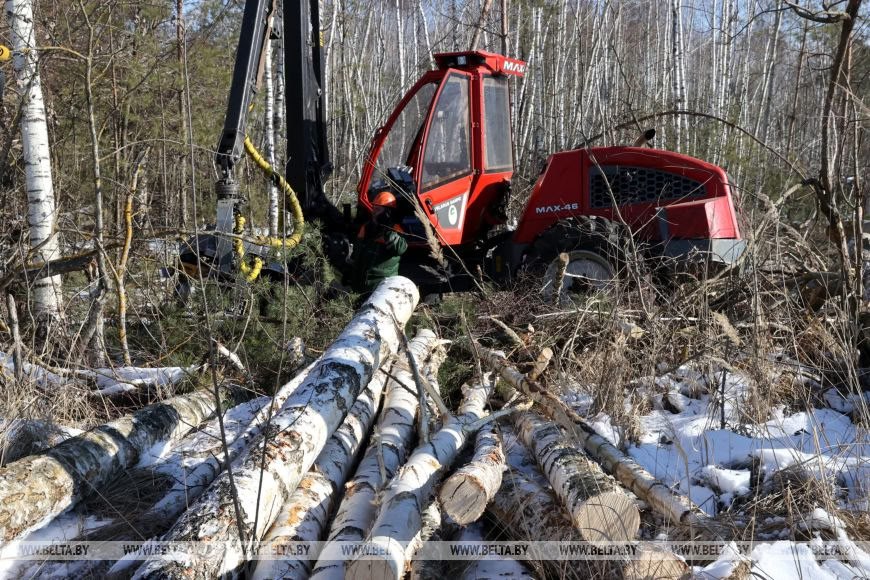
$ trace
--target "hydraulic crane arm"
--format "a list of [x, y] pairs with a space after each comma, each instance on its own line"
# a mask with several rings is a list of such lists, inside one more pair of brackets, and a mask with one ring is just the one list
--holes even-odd
[[223, 130], [216, 150], [215, 163], [224, 182], [234, 182], [234, 167], [243, 154], [246, 133], [247, 119], [251, 104], [258, 90], [264, 66], [265, 43], [271, 33], [271, 23], [275, 8], [276, 0], [248, 0], [245, 5], [242, 25]]
[[234, 170], [243, 153], [249, 110], [258, 91], [264, 68], [265, 41], [285, 33], [285, 60], [287, 160], [286, 179], [297, 195], [304, 210], [319, 216], [333, 212], [323, 194], [323, 180], [331, 171], [327, 144], [323, 83], [323, 55], [320, 29], [319, 0], [284, 1], [283, 11], [284, 31], [272, 31], [272, 21], [276, 11], [277, 0], [246, 0], [223, 131], [218, 144], [215, 159], [222, 184], [235, 183]]
[[336, 209], [325, 199], [323, 181], [332, 170], [327, 145], [324, 82], [324, 59], [320, 26], [320, 0], [284, 0], [285, 75], [286, 83], [287, 158], [286, 179], [297, 193], [305, 213], [329, 220]]

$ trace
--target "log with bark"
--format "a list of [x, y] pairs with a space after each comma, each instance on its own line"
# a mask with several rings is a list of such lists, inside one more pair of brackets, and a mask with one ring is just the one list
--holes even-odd
[[[179, 441], [168, 455], [155, 461], [144, 455], [139, 463], [151, 463], [124, 472], [75, 509], [60, 516], [24, 540], [48, 540], [67, 541], [73, 538], [77, 541], [123, 541], [154, 537], [168, 529], [179, 514], [195, 499], [222, 469], [224, 459], [220, 426], [217, 417], [203, 425], [201, 429]], [[127, 577], [142, 562], [132, 556], [115, 562], [92, 560], [74, 562], [30, 562], [43, 577]], [[231, 452], [238, 447], [246, 432], [254, 428], [252, 424], [269, 410], [270, 398], [263, 396], [228, 409], [222, 416], [223, 432]], [[131, 496], [146, 504], [144, 513], [128, 509], [125, 498]], [[95, 510], [120, 515], [116, 518], [100, 518], [96, 526], [89, 516]], [[153, 491], [160, 499], [149, 506], [146, 496]], [[302, 379], [297, 377], [291, 384], [297, 386]]]
[[193, 427], [198, 425], [215, 411], [216, 402], [213, 393], [203, 391], [166, 400], [67, 440], [42, 454], [21, 459], [0, 469], [0, 539], [6, 542], [47, 523], [54, 517], [75, 504], [87, 493], [102, 486], [122, 471], [134, 465], [142, 453], [157, 444], [170, 444], [178, 440]]
[[555, 395], [529, 380], [509, 364], [502, 354], [475, 343], [470, 345], [483, 362], [495, 371], [509, 384], [538, 405], [579, 443], [587, 453], [622, 484], [672, 523], [696, 528], [708, 536], [718, 537], [722, 533], [705, 513], [688, 498], [677, 493], [660, 481], [603, 437], [597, 434], [583, 418]]
[[[313, 363], [279, 389], [271, 399], [265, 396], [229, 409], [223, 419], [223, 427], [215, 418], [195, 434], [181, 441], [170, 454], [153, 465], [130, 473], [129, 477], [133, 479], [139, 477], [168, 478], [172, 483], [168, 490], [144, 512], [136, 517], [124, 522], [120, 529], [116, 526], [111, 535], [113, 540], [136, 539], [143, 537], [151, 537], [166, 531], [183, 511], [199, 498], [225, 467], [227, 462], [222, 449], [221, 428], [226, 439], [229, 463], [233, 462], [247, 449], [290, 396], [304, 394], [299, 388], [306, 380], [312, 368]], [[121, 577], [135, 567], [141, 566], [141, 561], [128, 557], [118, 561], [109, 570], [109, 576]]]
[[[583, 540], [559, 506], [559, 502], [553, 493], [512, 466], [505, 476], [505, 483], [488, 509], [496, 518], [510, 537], [516, 540], [545, 540], [578, 542]], [[689, 569], [685, 562], [671, 552], [649, 547], [639, 547], [635, 558], [622, 562], [599, 562], [601, 569], [595, 570], [596, 563], [590, 562], [580, 565], [576, 562], [545, 560], [532, 560], [525, 563], [534, 568], [538, 576], [568, 578], [609, 577], [621, 570], [622, 577], [628, 580], [678, 579], [685, 577]]]
[[[536, 578], [524, 564], [517, 560], [505, 557], [489, 558], [473, 561], [461, 572], [461, 580], [483, 580], [505, 578], [511, 578], [521, 580], [532, 580]], [[484, 542], [483, 526], [481, 522], [476, 522], [464, 528], [458, 537], [458, 541], [467, 542]]]
[[278, 515], [281, 505], [289, 498], [381, 364], [397, 351], [399, 340], [394, 320], [403, 325], [410, 317], [419, 298], [416, 286], [408, 279], [393, 276], [380, 285], [314, 367], [305, 383], [310, 384], [311, 394], [305, 397], [291, 396], [250, 450], [240, 457], [229, 471], [222, 473], [208, 490], [176, 523], [164, 538], [170, 541], [187, 541], [191, 540], [223, 542], [223, 551], [205, 560], [168, 555], [146, 562], [137, 572], [134, 578], [208, 578], [238, 575], [249, 556], [252, 543], [260, 540]]
[[469, 434], [468, 427], [483, 417], [485, 404], [493, 388], [495, 378], [487, 376], [478, 384], [472, 387], [463, 387], [464, 399], [458, 415], [446, 418], [442, 427], [430, 440], [417, 448], [384, 492], [380, 510], [363, 549], [364, 553], [378, 555], [355, 560], [348, 566], [348, 578], [360, 579], [373, 578], [402, 578], [405, 572], [408, 545], [422, 528], [422, 513], [429, 501], [440, 474], [449, 467], [466, 442]]
[[[411, 449], [415, 432], [414, 419], [418, 411], [419, 398], [414, 389], [413, 377], [409, 366], [395, 365], [391, 373], [392, 377], [388, 382], [383, 410], [376, 426], [369, 445], [352, 480], [347, 484], [343, 499], [331, 524], [328, 536], [329, 543], [324, 549], [327, 553], [336, 547], [335, 542], [358, 542], [364, 540], [377, 514], [378, 495], [404, 462]], [[429, 357], [436, 343], [436, 335], [428, 330], [421, 330], [410, 343], [409, 350], [419, 366]], [[343, 579], [345, 574], [345, 561], [317, 560], [311, 580]], [[435, 375], [441, 358], [433, 357], [428, 366], [429, 373]]]
[[411, 563], [408, 576], [409, 580], [443, 580], [444, 572], [440, 561], [431, 559], [414, 559], [415, 555], [422, 549], [427, 542], [440, 540], [442, 527], [444, 523], [444, 517], [437, 501], [433, 500], [424, 510], [422, 516], [422, 525], [420, 531], [409, 544], [406, 550], [406, 559]]
[[542, 471], [551, 483], [553, 490], [567, 509], [574, 525], [587, 541], [619, 541], [632, 539], [637, 535], [640, 523], [639, 511], [634, 500], [609, 476], [596, 464], [566, 441], [564, 434], [555, 423], [545, 420], [538, 413], [528, 412], [515, 415], [515, 424], [522, 441], [531, 451]]
[[[510, 482], [500, 490], [494, 503], [488, 510], [502, 523], [504, 528], [514, 540], [549, 540], [580, 541], [585, 539], [578, 535], [564, 511], [560, 509], [547, 479], [540, 470], [530, 452], [519, 439], [519, 435], [509, 426], [505, 425], [502, 429], [509, 473]], [[622, 564], [622, 574], [625, 579], [656, 578], [672, 578], [671, 574], [684, 575], [687, 569], [686, 563], [671, 552], [640, 546], [636, 558]], [[566, 568], [558, 562], [535, 562], [533, 566], [540, 575], [564, 573]]]
[[483, 513], [487, 505], [501, 486], [503, 472], [505, 468], [505, 459], [499, 435], [492, 424], [476, 434], [475, 451], [470, 463], [459, 469], [444, 482], [439, 492], [439, 498], [443, 511], [460, 525], [467, 525], [477, 520]]
[[626, 562], [622, 569], [624, 580], [680, 580], [688, 577], [690, 573], [690, 568], [685, 562], [670, 551], [653, 547], [641, 547], [632, 560]]
[[[512, 467], [504, 476], [503, 484], [487, 509], [498, 521], [505, 532], [511, 539], [519, 541], [583, 541], [582, 536], [572, 525], [555, 495], [549, 490]], [[571, 562], [533, 559], [525, 563], [534, 569], [537, 576], [544, 578], [548, 577], [561, 578], [583, 578], [584, 574]]]
[[[332, 515], [334, 504], [355, 463], [358, 454], [375, 419], [386, 379], [386, 374], [380, 370], [357, 400], [340, 428], [334, 433], [315, 462], [312, 468], [283, 507], [274, 525], [269, 530], [264, 540], [266, 546], [277, 546], [286, 542], [317, 542], [321, 539]], [[286, 559], [260, 560], [253, 573], [254, 579], [289, 578], [307, 579], [313, 563], [310, 559]]]

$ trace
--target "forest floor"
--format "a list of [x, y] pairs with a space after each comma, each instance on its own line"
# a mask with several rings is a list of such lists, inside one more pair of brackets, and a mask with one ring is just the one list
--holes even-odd
[[[469, 336], [503, 351], [525, 373], [544, 349], [555, 354], [538, 381], [581, 415], [598, 432], [676, 493], [685, 495], [729, 532], [722, 538], [736, 543], [715, 562], [688, 559], [699, 578], [870, 578], [870, 552], [861, 540], [870, 537], [870, 403], [863, 370], [851, 367], [842, 340], [842, 320], [830, 303], [810, 317], [803, 308], [803, 297], [775, 280], [749, 278], [675, 287], [650, 297], [634, 286], [618, 297], [581, 296], [556, 306], [528, 288], [508, 292], [486, 288], [482, 293], [446, 296], [438, 302], [419, 306], [405, 333], [428, 327], [453, 344], [438, 375], [443, 397], [452, 410], [459, 406], [460, 386], [474, 377], [478, 363], [457, 344]], [[130, 322], [135, 366], [68, 369], [57, 356], [52, 366], [31, 358], [24, 368], [25, 382], [14, 382], [10, 350], [0, 354], [0, 381], [18, 385], [14, 398], [7, 387], [2, 413], [4, 443], [4, 465], [149, 403], [209, 383], [203, 365], [211, 337], [232, 351], [244, 372], [226, 371], [242, 388], [242, 403], [226, 412], [225, 423], [243, 425], [268, 396], [326, 348], [353, 313], [354, 295], [262, 287], [219, 293], [199, 289], [183, 309], [159, 298], [167, 290], [143, 285], [136, 290], [138, 312]], [[128, 496], [149, 500], [148, 481], [131, 482], [121, 475], [110, 488], [28, 535], [27, 540], [70, 539], [86, 536], [117, 523], [118, 512], [142, 510]], [[641, 502], [641, 540], [675, 540], [679, 534]], [[141, 455], [133, 470], [143, 471], [165, 459], [173, 448], [158, 445]], [[4, 576], [45, 573], [15, 565], [5, 568]], [[52, 569], [57, 577], [77, 574], [75, 563]], [[211, 308], [212, 330], [204, 329], [201, 305]], [[837, 543], [840, 554], [824, 555], [832, 542]]]

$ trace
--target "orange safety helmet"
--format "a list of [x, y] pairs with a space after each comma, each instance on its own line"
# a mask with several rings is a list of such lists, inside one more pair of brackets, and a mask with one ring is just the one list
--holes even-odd
[[372, 205], [375, 207], [396, 208], [397, 206], [397, 201], [394, 195], [389, 191], [381, 191], [376, 195], [372, 201]]

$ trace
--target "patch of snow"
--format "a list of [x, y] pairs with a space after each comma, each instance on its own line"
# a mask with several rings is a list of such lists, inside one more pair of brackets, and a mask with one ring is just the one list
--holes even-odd
[[747, 560], [746, 556], [741, 554], [737, 545], [733, 541], [723, 548], [722, 552], [717, 560], [703, 568], [696, 571], [692, 578], [699, 580], [724, 580], [728, 579], [741, 563]]
[[608, 414], [600, 413], [597, 416], [590, 420], [590, 425], [597, 434], [603, 437], [616, 447], [619, 447], [621, 439], [620, 431], [612, 425], [611, 419]]
[[838, 576], [823, 568], [817, 563], [813, 551], [805, 544], [798, 544], [791, 542], [775, 542], [771, 543], [758, 544], [752, 552], [751, 556], [753, 563], [750, 573], [767, 580], [794, 580], [798, 578], [811, 578], [815, 580], [837, 580]]
[[744, 495], [750, 493], [751, 483], [751, 474], [749, 470], [740, 470], [728, 469], [711, 465], [703, 467], [700, 471], [700, 476], [703, 481], [709, 482], [712, 488], [722, 493], [720, 500], [725, 504], [730, 504], [734, 497]]

